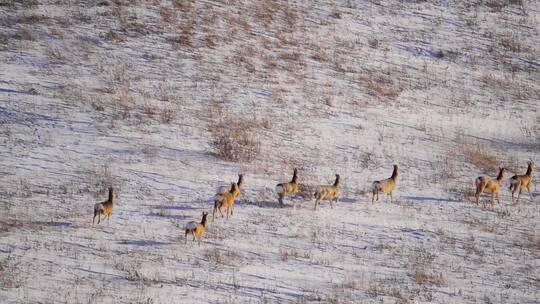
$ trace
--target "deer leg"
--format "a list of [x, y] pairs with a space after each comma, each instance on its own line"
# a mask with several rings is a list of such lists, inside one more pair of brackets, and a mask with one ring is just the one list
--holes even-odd
[[516, 203], [520, 202], [519, 201], [520, 196], [521, 194], [521, 190], [522, 192], [521, 186], [519, 186], [518, 195], [517, 196]]
[[224, 216], [221, 209], [222, 209], [221, 206], [217, 206], [216, 209], [218, 210], [222, 217], [223, 219]]
[[[479, 202], [481, 194], [484, 192], [485, 188], [486, 187], [481, 184], [477, 189], [477, 194], [476, 192], [477, 198], [477, 207], [479, 204]], [[485, 209], [485, 202], [483, 202], [483, 206]]]
[[533, 201], [533, 197], [530, 189], [530, 183], [527, 187], [527, 189], [531, 199], [531, 201]]
[[512, 199], [512, 203], [514, 203], [515, 199], [514, 201], [514, 197], [515, 189], [513, 189], [511, 188]]
[[331, 209], [333, 209], [333, 202], [332, 204], [333, 198], [331, 198], [329, 199], [330, 203]]

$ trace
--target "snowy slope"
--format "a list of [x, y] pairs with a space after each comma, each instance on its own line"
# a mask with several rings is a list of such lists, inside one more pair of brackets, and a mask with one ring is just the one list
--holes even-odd
[[[506, 179], [501, 190], [501, 204], [484, 207], [473, 204], [474, 180], [478, 175], [496, 176], [498, 166], [508, 167], [511, 175], [525, 173], [527, 160], [540, 164], [540, 121], [539, 4], [534, 1], [196, 1], [101, 1], [78, 3], [66, 1], [0, 1], [0, 275], [0, 303], [538, 303], [540, 299], [539, 188], [534, 183], [532, 200], [525, 190], [518, 205], [512, 203]], [[200, 221], [202, 211], [211, 211], [216, 188], [235, 182], [240, 172], [246, 179], [233, 218], [211, 221], [202, 247], [184, 239], [184, 225], [190, 221]], [[326, 202], [316, 213], [309, 193], [317, 185], [332, 183], [336, 172], [343, 178], [342, 199], [332, 210]], [[394, 163], [400, 165], [401, 173], [393, 203], [383, 194], [379, 203], [371, 204], [370, 182], [389, 177]], [[111, 184], [119, 193], [110, 224], [91, 225], [94, 203], [104, 201]], [[303, 195], [286, 199], [287, 207], [278, 208], [274, 185], [290, 180], [293, 167], [298, 167]], [[246, 136], [251, 153], [232, 161], [220, 156], [219, 136], [236, 143]]]

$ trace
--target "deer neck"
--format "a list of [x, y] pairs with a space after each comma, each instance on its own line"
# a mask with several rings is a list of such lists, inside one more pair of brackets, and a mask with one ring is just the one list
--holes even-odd
[[243, 181], [243, 176], [239, 176], [238, 183], [237, 181], [237, 186], [240, 187], [242, 185]]
[[396, 180], [398, 176], [398, 174], [397, 169], [394, 169], [391, 177], [392, 180], [396, 181]]
[[203, 215], [201, 222], [201, 224], [204, 228], [205, 227], [207, 219], [207, 215], [205, 215], [207, 214]]

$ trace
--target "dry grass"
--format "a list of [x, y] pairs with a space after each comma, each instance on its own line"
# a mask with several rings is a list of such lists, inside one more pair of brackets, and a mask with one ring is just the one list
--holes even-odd
[[217, 247], [213, 246], [213, 247], [206, 249], [203, 256], [205, 260], [211, 263], [213, 267], [224, 266], [237, 266], [241, 264], [243, 260], [243, 258], [238, 252], [226, 249], [221, 249]]
[[358, 79], [361, 85], [367, 88], [370, 93], [375, 96], [383, 100], [388, 100], [392, 101], [397, 99], [400, 96], [403, 89], [399, 83], [388, 74], [380, 73], [370, 73], [368, 74], [360, 75]]
[[24, 285], [26, 278], [23, 274], [24, 273], [22, 268], [20, 259], [10, 254], [4, 259], [0, 260], [0, 290], [3, 289], [18, 288]]
[[459, 177], [456, 173], [456, 169], [455, 156], [450, 151], [448, 154], [438, 158], [436, 162], [434, 162], [433, 169], [435, 180], [438, 182], [443, 182], [447, 185], [449, 185], [449, 182], [456, 180]]
[[299, 252], [294, 248], [280, 248], [279, 253], [281, 261], [285, 262], [289, 260], [289, 258], [298, 258], [299, 256]]
[[122, 119], [126, 119], [130, 117], [131, 115], [131, 111], [133, 106], [132, 103], [132, 97], [130, 91], [130, 86], [129, 82], [125, 82], [121, 87], [118, 94], [118, 104], [120, 108], [120, 114], [122, 118]]
[[218, 156], [227, 161], [242, 162], [250, 162], [257, 158], [260, 152], [260, 142], [256, 135], [255, 130], [256, 126], [249, 120], [242, 118], [236, 121], [231, 118], [225, 118], [225, 119], [211, 126], [210, 131], [212, 139], [212, 143], [214, 150]]
[[56, 63], [60, 63], [64, 61], [66, 59], [58, 48], [56, 48], [50, 47], [45, 50], [45, 54], [50, 61]]
[[490, 9], [493, 12], [501, 13], [505, 8], [506, 8], [513, 5], [519, 6], [523, 5], [522, 0], [482, 0], [484, 1], [473, 2], [474, 4], [472, 5], [476, 5], [478, 6], [483, 5]]
[[182, 12], [190, 12], [194, 10], [195, 8], [194, 4], [192, 1], [178, 0], [173, 0], [172, 3], [173, 7], [176, 9], [177, 9]]
[[392, 297], [397, 299], [396, 303], [404, 304], [409, 302], [405, 294], [403, 289], [402, 291], [398, 286], [392, 286], [392, 284], [388, 284], [384, 282], [375, 281], [370, 283], [366, 291], [367, 295], [372, 298], [387, 297]]
[[325, 49], [319, 46], [315, 46], [313, 52], [311, 56], [312, 59], [318, 61], [322, 63], [328, 62], [330, 59], [330, 57], [325, 50]]
[[14, 39], [19, 40], [34, 41], [35, 39], [35, 34], [31, 31], [25, 28], [20, 28], [22, 29], [18, 29], [12, 37]]
[[420, 268], [416, 268], [414, 271], [414, 278], [415, 282], [419, 285], [427, 285], [442, 286], [446, 286], [447, 284], [446, 278], [444, 277], [442, 273], [438, 272], [429, 272], [424, 269]]
[[531, 51], [530, 47], [526, 45], [523, 41], [525, 39], [521, 39], [517, 33], [506, 33], [502, 35], [499, 38], [498, 44], [502, 46], [505, 50], [517, 53], [527, 52]]
[[525, 232], [524, 233], [524, 238], [523, 247], [530, 249], [532, 251], [536, 252], [540, 252], [540, 236], [535, 232], [537, 231], [527, 231]]
[[493, 172], [493, 174], [496, 174], [501, 164], [496, 155], [489, 149], [485, 146], [477, 142], [468, 141], [461, 138], [456, 138], [457, 145], [455, 149], [452, 153], [456, 155], [460, 155], [464, 157], [466, 161], [484, 172]]
[[431, 269], [435, 268], [433, 264], [437, 256], [430, 251], [423, 248], [415, 248], [410, 255], [409, 259], [412, 271], [412, 277], [418, 285], [424, 285], [445, 286], [447, 285], [447, 281], [443, 274]]
[[436, 232], [437, 236], [438, 235], [440, 243], [444, 244], [448, 247], [452, 249], [455, 249], [456, 245], [456, 238], [452, 235], [448, 233], [441, 229], [438, 229]]
[[295, 51], [289, 52], [284, 51], [284, 52], [279, 53], [279, 58], [286, 61], [300, 62], [300, 61], [302, 58], [302, 54], [298, 52]]
[[176, 116], [176, 112], [177, 112], [175, 108], [169, 105], [164, 105], [160, 113], [160, 118], [162, 123], [172, 123]]
[[505, 89], [505, 90], [512, 87], [512, 80], [510, 75], [500, 76], [497, 75], [492, 73], [483, 73], [479, 78], [483, 85], [483, 87], [486, 87], [492, 90], [499, 89]]
[[493, 172], [497, 170], [500, 164], [496, 157], [489, 152], [485, 148], [479, 147], [479, 146], [475, 148], [470, 146], [467, 146], [463, 153], [467, 160], [472, 164], [481, 169], [489, 171], [493, 171]]
[[183, 27], [179, 34], [171, 37], [168, 37], [167, 40], [176, 47], [187, 46], [191, 46], [192, 44], [192, 38], [194, 34], [194, 32], [191, 26], [187, 26]]
[[[468, 239], [464, 240], [463, 245], [463, 249], [469, 256], [474, 254], [481, 258], [484, 257], [485, 253], [482, 249], [477, 246], [475, 237], [471, 235]], [[473, 223], [475, 224], [470, 225], [472, 229], [473, 228], [475, 227], [479, 224]]]
[[159, 12], [162, 19], [164, 23], [170, 23], [174, 20], [175, 14], [174, 15], [174, 10], [171, 9], [166, 7], [160, 7]]
[[117, 42], [124, 41], [124, 39], [117, 31], [110, 29], [103, 37], [104, 39], [109, 42]]
[[204, 259], [216, 265], [222, 264], [223, 260], [223, 258], [218, 247], [213, 247], [204, 251]]
[[273, 1], [260, 1], [257, 6], [256, 9], [255, 13], [257, 18], [255, 19], [260, 21], [265, 27], [269, 28], [273, 21], [278, 10], [281, 4], [277, 1], [271, 0]]
[[250, 119], [241, 114], [237, 114], [227, 113], [222, 109], [220, 105], [215, 105], [210, 111], [209, 115], [212, 120], [208, 126], [208, 130], [210, 133], [212, 146], [215, 153], [224, 160], [229, 161], [245, 163], [252, 162], [260, 156], [261, 150], [261, 142], [259, 138], [258, 133], [269, 127], [269, 122], [264, 120], [260, 121], [254, 118]]

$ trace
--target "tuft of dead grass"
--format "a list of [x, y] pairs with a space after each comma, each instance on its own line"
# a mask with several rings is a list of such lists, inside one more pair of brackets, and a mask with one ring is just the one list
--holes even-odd
[[505, 50], [517, 53], [528, 52], [532, 51], [531, 50], [529, 46], [528, 46], [524, 43], [524, 39], [521, 39], [518, 34], [514, 33], [506, 33], [502, 35], [501, 35], [498, 40], [498, 44], [504, 48]]
[[259, 155], [261, 151], [261, 143], [256, 133], [262, 128], [258, 122], [239, 115], [235, 116], [227, 114], [217, 120], [213, 120], [208, 126], [211, 137], [211, 143], [217, 155], [224, 160], [228, 161], [249, 163], [256, 159]]
[[383, 100], [388, 100], [392, 101], [397, 99], [401, 94], [404, 89], [398, 82], [389, 75], [387, 75], [380, 73], [370, 73], [368, 74], [360, 75], [358, 79], [361, 85], [367, 88], [370, 93], [375, 96]]
[[443, 274], [439, 272], [429, 272], [424, 269], [420, 268], [416, 268], [414, 271], [414, 278], [415, 282], [419, 285], [432, 285], [440, 287], [442, 286], [446, 286], [447, 285], [447, 281]]
[[20, 258], [17, 257], [9, 253], [8, 256], [0, 261], [0, 289], [5, 289], [18, 288], [24, 285], [26, 278], [23, 274], [24, 273], [21, 264]]
[[479, 169], [483, 170], [485, 172], [493, 172], [496, 174], [500, 165], [500, 162], [495, 154], [485, 146], [479, 143], [465, 140], [462, 138], [456, 138], [457, 145], [452, 153], [456, 155], [460, 155], [464, 157], [466, 161]]

